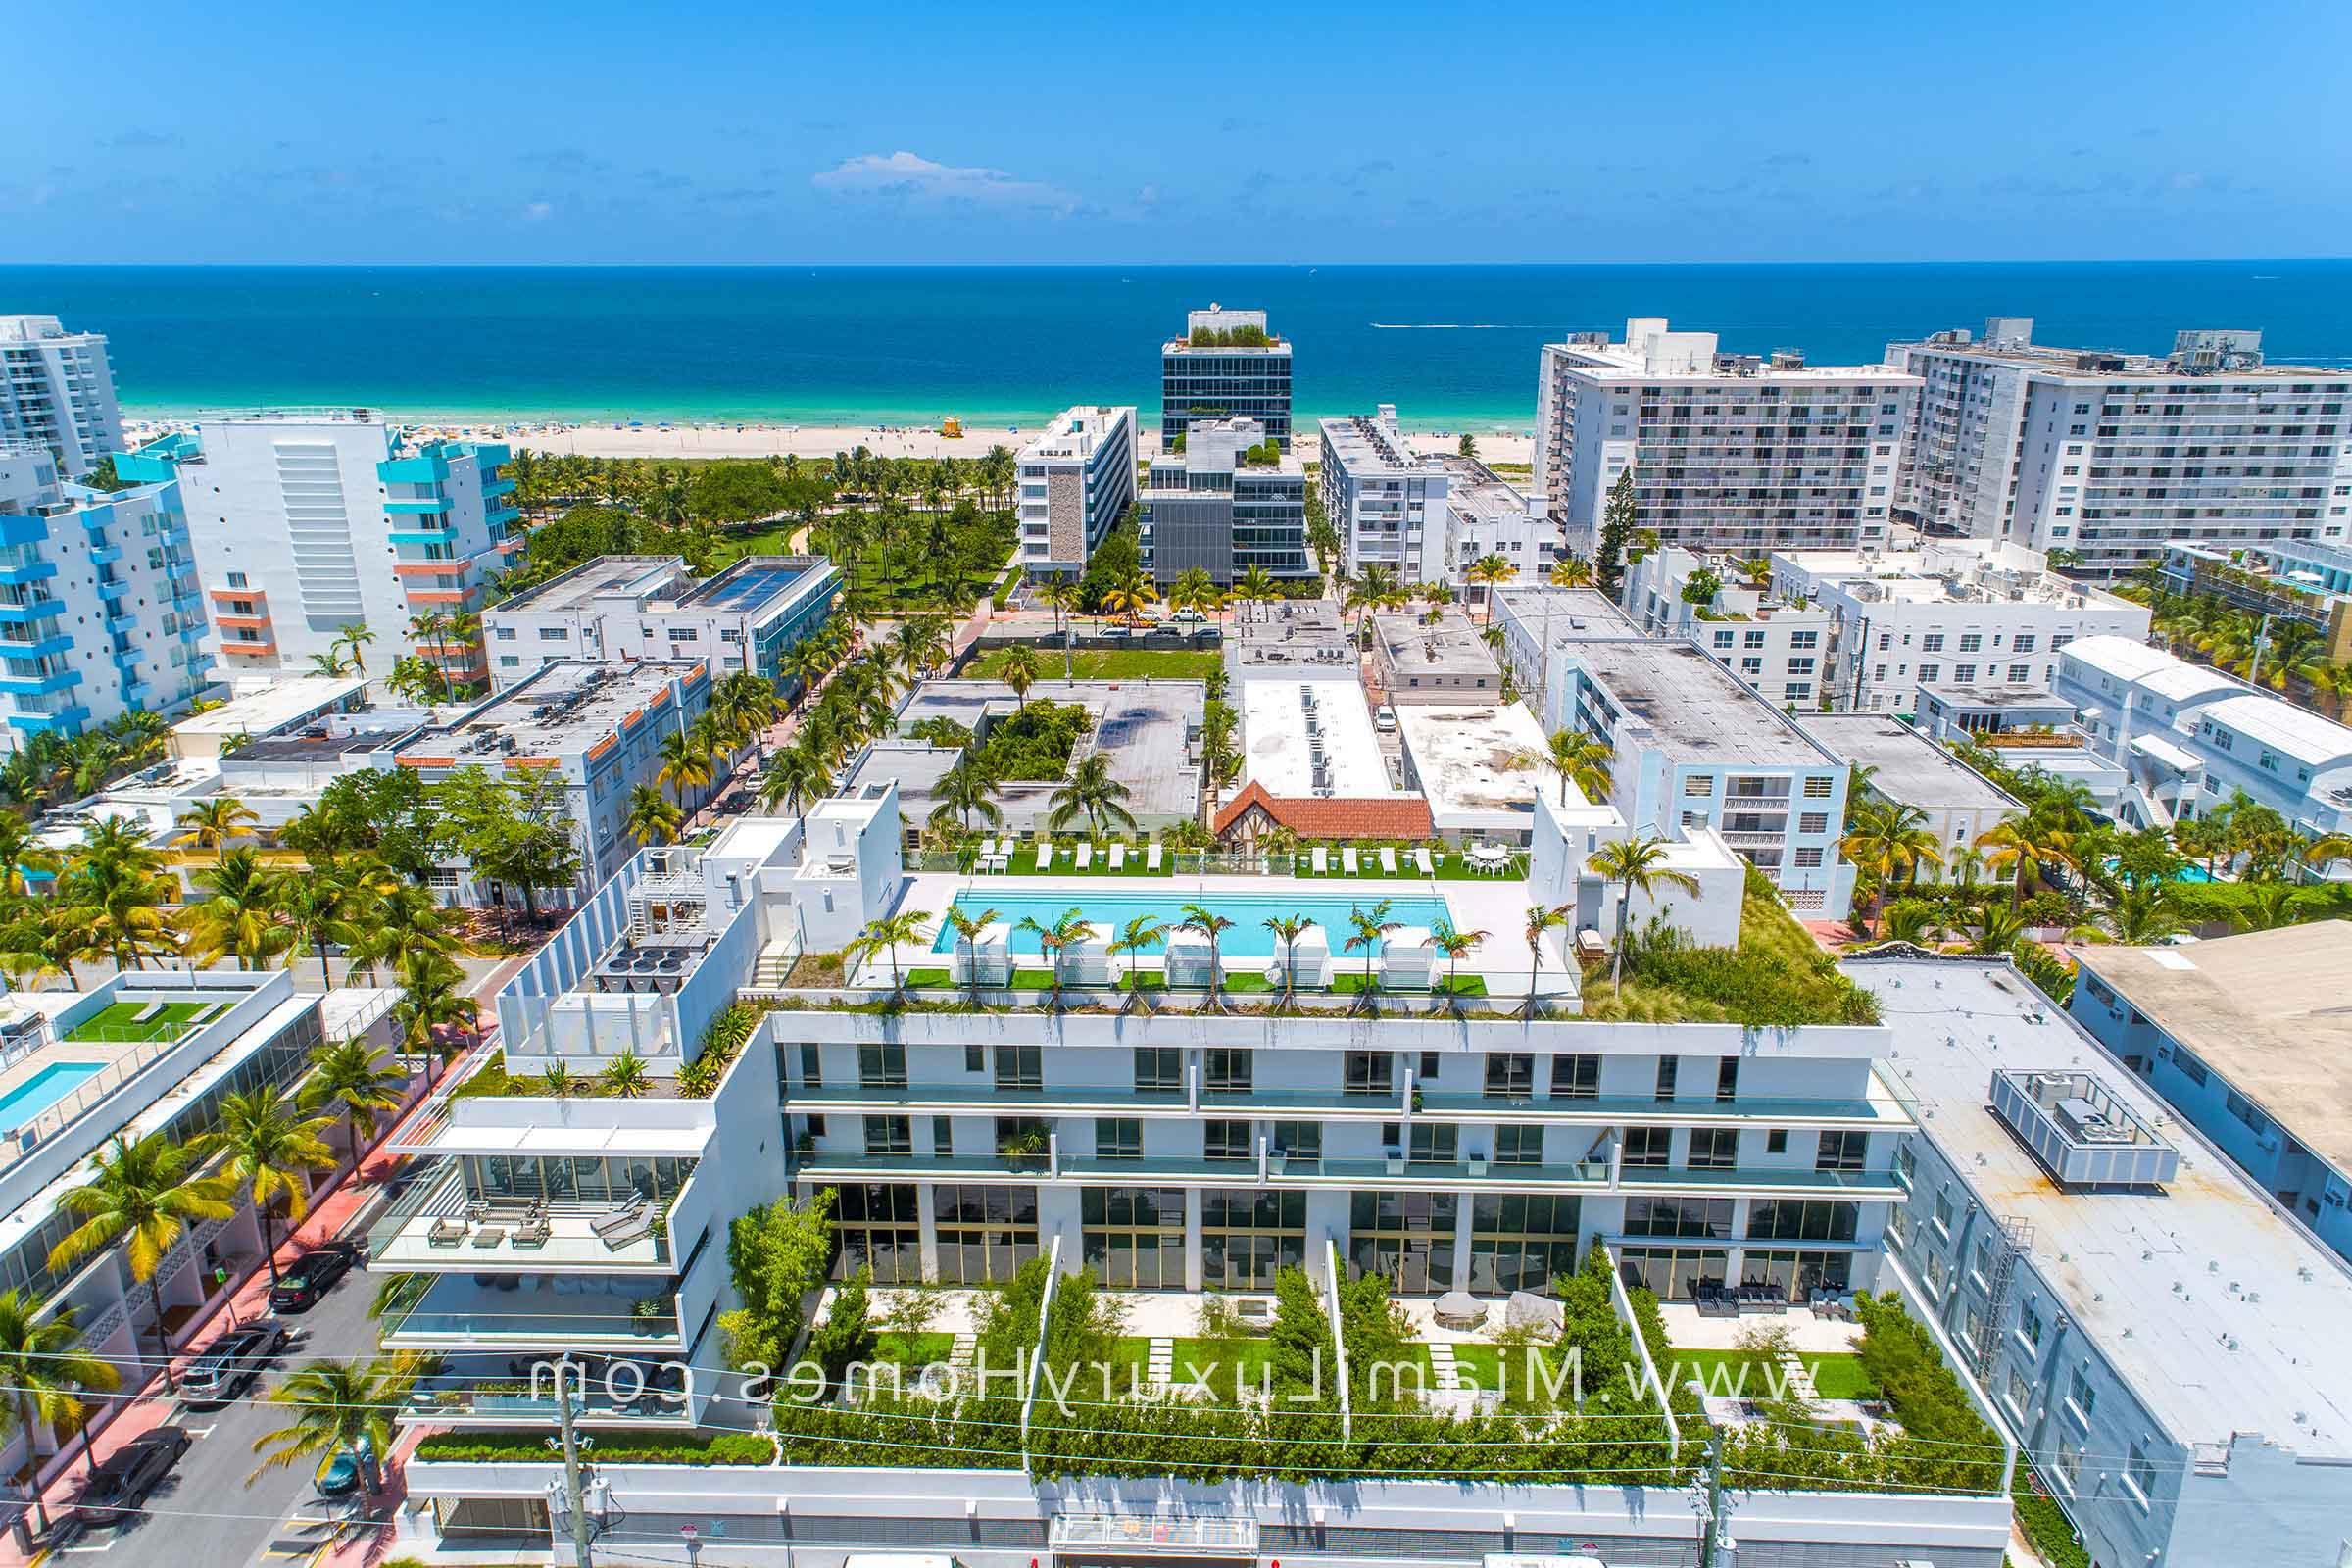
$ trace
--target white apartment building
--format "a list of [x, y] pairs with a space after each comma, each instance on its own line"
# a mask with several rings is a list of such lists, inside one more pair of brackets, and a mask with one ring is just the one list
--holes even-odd
[[1399, 428], [1395, 404], [1382, 404], [1375, 415], [1320, 421], [1320, 484], [1325, 510], [1342, 542], [1343, 570], [1359, 577], [1368, 566], [1380, 566], [1403, 584], [1457, 581], [1447, 540], [1449, 471], [1439, 459], [1413, 452]]
[[1089, 557], [1135, 502], [1137, 472], [1136, 409], [1132, 406], [1074, 406], [1055, 417], [1017, 457], [1020, 566], [1032, 577], [1047, 575], [1072, 577], [1083, 573]]
[[1466, 573], [1471, 564], [1490, 556], [1500, 557], [1515, 568], [1514, 582], [1531, 585], [1545, 581], [1552, 566], [1564, 554], [1561, 531], [1541, 494], [1530, 494], [1497, 476], [1478, 459], [1448, 455], [1441, 459], [1450, 477], [1446, 498], [1448, 576], [1468, 607], [1484, 606], [1490, 591], [1487, 584], [1470, 582]]
[[810, 557], [744, 557], [708, 578], [695, 579], [680, 557], [607, 556], [590, 561], [500, 603], [481, 616], [492, 687], [502, 691], [522, 681], [548, 663], [562, 660], [618, 661], [701, 659], [718, 680], [748, 668], [781, 686], [794, 679], [787, 668], [787, 654], [827, 623], [840, 576], [827, 560]]
[[202, 649], [205, 621], [178, 482], [170, 479], [107, 493], [64, 481], [49, 446], [31, 440], [0, 439], [0, 749], [12, 749], [36, 733], [78, 734], [131, 710], [177, 713], [209, 685], [212, 657]]
[[2344, 542], [2352, 504], [2352, 448], [2346, 411], [2352, 376], [2345, 368], [2265, 365], [2258, 331], [2181, 331], [2167, 357], [2048, 348], [2032, 344], [2032, 318], [1995, 318], [1980, 342], [1961, 329], [1888, 347], [1887, 360], [1918, 376], [1925, 387], [1912, 415], [1898, 505], [1927, 528], [2075, 554], [2082, 570], [2112, 576], [2162, 556], [2171, 540], [2230, 547], [2283, 540]]
[[0, 441], [34, 441], [49, 451], [70, 478], [86, 475], [104, 456], [122, 450], [123, 434], [105, 335], [68, 331], [54, 315], [0, 315]]
[[[1627, 612], [1642, 629], [1653, 635], [1679, 636], [1711, 654], [1758, 696], [1775, 705], [1799, 710], [1815, 710], [1831, 687], [1826, 675], [1834, 634], [1831, 612], [1815, 604], [1796, 605], [1748, 580], [1740, 564], [1727, 557], [1707, 557], [1675, 545], [1650, 552], [1627, 568], [1622, 594]], [[1702, 571], [1712, 573], [1718, 586], [1703, 605], [1685, 597], [1691, 579]]]
[[361, 654], [369, 674], [386, 673], [398, 658], [415, 653], [435, 662], [454, 682], [475, 684], [483, 677], [480, 646], [441, 631], [421, 640], [416, 628], [479, 610], [486, 579], [521, 542], [509, 532], [520, 515], [509, 499], [514, 483], [499, 472], [509, 454], [503, 445], [411, 440], [367, 409], [277, 414], [201, 421], [194, 444], [175, 455], [192, 536], [216, 633], [214, 645], [231, 670], [305, 670], [352, 625], [364, 624], [376, 634]]
[[1769, 359], [1720, 353], [1715, 333], [1670, 330], [1664, 318], [1634, 318], [1619, 344], [1587, 332], [1542, 349], [1534, 479], [1577, 554], [1593, 554], [1611, 488], [1630, 466], [1641, 527], [1655, 530], [1662, 542], [1754, 556], [1788, 548], [1847, 548], [1886, 541], [1905, 435], [1921, 381], [1896, 366], [1808, 367], [1794, 351], [1778, 351]]
[[1919, 688], [2047, 687], [2057, 677], [2056, 652], [2082, 638], [2105, 635], [2143, 641], [2150, 627], [2150, 610], [2085, 583], [2048, 572], [2042, 553], [2004, 541], [1930, 539], [1913, 551], [1801, 551], [1777, 553], [1772, 557], [1775, 593], [1825, 609], [1833, 623], [1827, 691], [1836, 709], [1910, 714], [1916, 711]]

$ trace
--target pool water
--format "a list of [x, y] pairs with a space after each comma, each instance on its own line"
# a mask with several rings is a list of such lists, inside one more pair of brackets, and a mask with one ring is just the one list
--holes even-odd
[[104, 1064], [97, 1062], [56, 1062], [43, 1066], [30, 1077], [0, 1097], [0, 1131], [13, 1131], [24, 1125], [71, 1094], [85, 1081], [103, 1070]]
[[[1012, 927], [1011, 948], [1017, 956], [1043, 953], [1036, 934], [1017, 929], [1023, 917], [1050, 926], [1074, 907], [1094, 926], [1098, 940], [1114, 937], [1133, 919], [1145, 916], [1173, 927], [1183, 920], [1183, 900], [1164, 895], [1071, 893], [1043, 896], [958, 893], [954, 904], [974, 917], [993, 907]], [[1353, 930], [1348, 918], [1352, 909], [1370, 910], [1380, 900], [1373, 898], [1219, 894], [1201, 901], [1236, 925], [1220, 935], [1220, 952], [1227, 956], [1274, 958], [1280, 940], [1262, 922], [1268, 918], [1305, 917], [1322, 927], [1335, 958]], [[1450, 916], [1447, 904], [1440, 897], [1393, 897], [1387, 919], [1409, 926], [1431, 927]], [[931, 951], [953, 953], [958, 940], [953, 926], [942, 920]], [[1163, 944], [1152, 944], [1140, 951], [1157, 955]], [[1363, 957], [1360, 947], [1348, 956]]]

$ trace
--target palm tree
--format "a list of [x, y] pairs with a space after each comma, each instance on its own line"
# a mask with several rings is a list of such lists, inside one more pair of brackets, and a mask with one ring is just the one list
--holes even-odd
[[1975, 846], [1984, 853], [1984, 861], [1997, 871], [2013, 871], [2012, 907], [2021, 903], [2028, 882], [2038, 882], [2046, 866], [2074, 864], [2072, 833], [2054, 826], [2041, 827], [2026, 819], [2011, 818], [1976, 837]]
[[599, 1075], [598, 1082], [606, 1093], [614, 1098], [628, 1100], [644, 1098], [651, 1093], [652, 1084], [645, 1062], [630, 1050], [624, 1049], [621, 1054], [609, 1062]]
[[934, 616], [920, 616], [898, 622], [890, 637], [889, 656], [904, 669], [910, 682], [926, 677], [945, 658], [946, 631], [941, 619]]
[[1210, 964], [1207, 994], [1203, 1011], [1214, 1012], [1222, 1010], [1219, 999], [1221, 976], [1221, 939], [1224, 932], [1233, 928], [1236, 922], [1222, 915], [1205, 903], [1192, 902], [1182, 906], [1178, 929], [1205, 935], [1210, 949]]
[[1050, 794], [1049, 831], [1059, 833], [1075, 818], [1084, 815], [1091, 835], [1099, 835], [1106, 824], [1131, 832], [1139, 821], [1125, 804], [1132, 792], [1129, 787], [1111, 776], [1109, 755], [1098, 752], [1081, 759], [1063, 784]]
[[1636, 890], [1652, 897], [1659, 887], [1677, 888], [1694, 895], [1700, 890], [1695, 875], [1668, 867], [1670, 853], [1667, 839], [1632, 836], [1601, 845], [1589, 859], [1589, 868], [1607, 881], [1619, 883], [1620, 895], [1616, 923], [1616, 940], [1610, 979], [1613, 987], [1620, 984], [1626, 950], [1632, 898]]
[[2301, 856], [2306, 863], [2317, 868], [2325, 875], [2328, 868], [2338, 859], [2352, 858], [2352, 834], [2338, 832], [2321, 835], [2305, 846]]
[[88, 1183], [64, 1193], [60, 1205], [82, 1222], [53, 1247], [45, 1262], [53, 1272], [71, 1268], [118, 1242], [124, 1243], [124, 1258], [134, 1282], [148, 1285], [158, 1340], [159, 1361], [168, 1392], [177, 1393], [170, 1364], [171, 1349], [160, 1285], [160, 1267], [192, 1223], [232, 1217], [236, 1179], [226, 1173], [193, 1176], [194, 1152], [156, 1130], [132, 1143], [126, 1134], [117, 1134], [111, 1145], [90, 1156]]
[[439, 1033], [453, 1028], [469, 1035], [478, 1028], [478, 1004], [456, 989], [463, 975], [456, 965], [437, 954], [418, 953], [400, 965], [397, 976], [402, 995], [392, 1014], [404, 1050], [413, 1056], [434, 1054]]
[[1105, 612], [1125, 615], [1132, 626], [1144, 611], [1158, 600], [1159, 595], [1152, 581], [1139, 567], [1130, 566], [1102, 593], [1101, 602]]
[[804, 821], [807, 805], [824, 795], [831, 783], [830, 772], [813, 750], [804, 744], [782, 748], [770, 760], [757, 796], [762, 809], [773, 812], [781, 808], [790, 809], [798, 822]]
[[1496, 596], [1494, 590], [1517, 574], [1517, 566], [1500, 554], [1489, 554], [1473, 562], [1464, 572], [1467, 581], [1485, 586], [1488, 590], [1485, 602], [1487, 622], [1492, 623]]
[[1074, 680], [1074, 619], [1082, 602], [1084, 590], [1076, 579], [1060, 578], [1047, 582], [1039, 588], [1037, 597], [1055, 612], [1056, 630], [1061, 639], [1064, 654], [1065, 681]]
[[1551, 734], [1545, 751], [1524, 750], [1514, 760], [1514, 765], [1551, 770], [1559, 781], [1561, 807], [1568, 805], [1568, 792], [1572, 786], [1589, 801], [1606, 798], [1613, 787], [1613, 748], [1603, 739], [1563, 727]]
[[[1128, 1000], [1123, 1008], [1141, 999], [1142, 966], [1132, 960], [1144, 950], [1164, 940], [1170, 929], [1167, 923], [1149, 915], [1140, 915], [1131, 919], [1107, 946], [1113, 956], [1123, 952], [1130, 955]], [[1211, 994], [1213, 999], [1215, 978], [1212, 971]], [[1192, 928], [1189, 920], [1185, 928]]]
[[[2182, 923], [2170, 895], [2169, 884], [2155, 883], [2124, 887], [2109, 906], [2096, 912], [2090, 921], [2069, 932], [2074, 939], [2095, 942], [2114, 942], [2130, 946], [2151, 946], [2182, 930]], [[2291, 896], [2293, 890], [2274, 883]]]
[[1978, 933], [1970, 945], [1970, 952], [1979, 955], [1991, 956], [2011, 952], [2024, 937], [2025, 925], [2023, 916], [2013, 908], [2004, 908], [1994, 905], [1984, 909], [1979, 916]]
[[683, 829], [685, 818], [680, 807], [655, 787], [641, 783], [631, 787], [626, 829], [639, 845], [674, 843]]
[[58, 897], [75, 936], [73, 957], [103, 956], [111, 959], [117, 971], [176, 950], [163, 906], [174, 901], [176, 889], [163, 871], [163, 857], [145, 843], [142, 830], [123, 817], [107, 816], [85, 827], [82, 842], [68, 853], [58, 883]]
[[1590, 559], [1571, 553], [1554, 562], [1549, 570], [1548, 579], [1552, 585], [1563, 588], [1591, 587], [1593, 579], [1593, 570]]
[[1893, 902], [1886, 907], [1879, 934], [1884, 940], [1923, 947], [1933, 947], [1947, 929], [1942, 915], [1935, 905], [1925, 900], [1905, 899]]
[[1040, 673], [1038, 652], [1030, 644], [1015, 644], [998, 656], [997, 678], [1014, 693], [1017, 707], [1025, 709], [1027, 693], [1036, 682]]
[[1572, 916], [1572, 906], [1565, 905], [1550, 906], [1536, 905], [1529, 907], [1524, 929], [1531, 956], [1530, 983], [1522, 1010], [1522, 1017], [1533, 1017], [1543, 958], [1543, 937], [1547, 931], [1566, 928]]
[[289, 879], [264, 866], [254, 849], [241, 848], [222, 854], [215, 867], [194, 876], [208, 896], [187, 906], [180, 917], [191, 960], [206, 964], [226, 956], [246, 968], [258, 967], [287, 948], [295, 938], [284, 918]]
[[308, 1209], [304, 1170], [332, 1170], [338, 1161], [330, 1148], [318, 1134], [329, 1124], [329, 1117], [303, 1117], [295, 1101], [281, 1091], [259, 1088], [225, 1096], [220, 1102], [217, 1127], [195, 1140], [191, 1149], [202, 1160], [224, 1155], [221, 1171], [250, 1196], [263, 1230], [265, 1257], [273, 1287], [278, 1279], [271, 1212], [280, 1197], [284, 1200], [289, 1225], [298, 1225]]
[[1922, 862], [1942, 862], [1942, 852], [1936, 836], [1928, 827], [1926, 813], [1917, 807], [1899, 802], [1871, 800], [1856, 808], [1840, 844], [1840, 853], [1856, 866], [1874, 871], [1884, 885], [1902, 877], [1902, 892], [1915, 888]]
[[1246, 603], [1260, 604], [1268, 602], [1280, 596], [1280, 589], [1277, 581], [1269, 570], [1261, 564], [1253, 564], [1244, 571], [1234, 585], [1232, 596]]
[[[53, 877], [61, 861], [55, 852], [38, 843], [28, 819], [12, 810], [0, 812], [0, 893], [28, 896], [30, 889], [29, 872], [42, 871]], [[13, 759], [27, 755], [21, 751], [10, 755]]]
[[851, 966], [860, 964], [878, 954], [887, 954], [892, 967], [894, 994], [903, 989], [898, 954], [899, 945], [921, 945], [931, 939], [928, 911], [906, 911], [874, 919], [845, 948], [844, 956]]
[[338, 945], [349, 949], [379, 901], [400, 884], [384, 866], [368, 857], [356, 856], [313, 865], [308, 874], [286, 880], [280, 907], [294, 940], [286, 950], [289, 969], [304, 947], [311, 949], [321, 965], [322, 984], [333, 987], [329, 949]]
[[254, 1440], [253, 1452], [264, 1457], [246, 1484], [270, 1470], [307, 1460], [318, 1466], [336, 1454], [356, 1451], [364, 1439], [378, 1456], [389, 1454], [395, 1422], [425, 1365], [418, 1357], [396, 1355], [367, 1362], [317, 1360], [288, 1375], [269, 1398], [294, 1412], [290, 1424]]
[[32, 1501], [37, 1529], [45, 1535], [51, 1527], [38, 1483], [38, 1457], [34, 1441], [36, 1422], [53, 1430], [72, 1424], [86, 1432], [84, 1403], [74, 1396], [78, 1389], [108, 1393], [120, 1388], [120, 1375], [111, 1363], [82, 1347], [77, 1308], [67, 1303], [45, 1318], [40, 1315], [40, 1302], [19, 1288], [0, 1291], [0, 1380], [12, 1393], [16, 1426], [24, 1438], [25, 1465], [19, 1478]]
[[346, 1116], [354, 1163], [378, 1127], [380, 1115], [398, 1109], [404, 1099], [405, 1075], [389, 1064], [389, 1053], [361, 1039], [324, 1042], [310, 1053], [311, 1071], [301, 1087], [301, 1106], [313, 1110], [333, 1106]]
[[694, 734], [673, 730], [662, 737], [658, 753], [662, 762], [656, 775], [659, 785], [673, 791], [681, 808], [688, 791], [708, 788], [713, 777], [711, 755]]
[[1203, 567], [1194, 566], [1183, 570], [1172, 584], [1167, 598], [1172, 608], [1207, 611], [1216, 607], [1219, 597], [1213, 580]]
[[1287, 917], [1269, 916], [1262, 921], [1263, 926], [1275, 935], [1281, 946], [1282, 1002], [1287, 1003], [1295, 991], [1295, 979], [1293, 958], [1296, 942], [1315, 923], [1301, 914]]
[[932, 793], [937, 803], [933, 818], [953, 817], [968, 835], [975, 812], [992, 827], [1002, 822], [1004, 814], [996, 800], [1001, 790], [1000, 782], [976, 754], [966, 751], [934, 784]]
[[187, 838], [199, 848], [209, 848], [224, 853], [226, 843], [259, 822], [259, 816], [234, 796], [222, 795], [206, 798], [178, 816], [177, 825], [187, 830]]
[[1433, 946], [1448, 959], [1446, 989], [1449, 997], [1455, 999], [1454, 1004], [1458, 1006], [1457, 968], [1459, 959], [1477, 949], [1491, 935], [1487, 930], [1459, 931], [1448, 918], [1441, 918], [1432, 927]]
[[1362, 949], [1364, 956], [1364, 972], [1359, 1004], [1367, 1008], [1373, 1006], [1377, 988], [1373, 965], [1378, 947], [1384, 938], [1402, 928], [1402, 922], [1391, 918], [1394, 901], [1383, 899], [1368, 910], [1360, 906], [1351, 906], [1348, 918], [1353, 933], [1344, 942], [1343, 953]]
[[1051, 1007], [1058, 1011], [1062, 991], [1062, 978], [1060, 958], [1062, 952], [1087, 940], [1095, 934], [1095, 927], [1084, 919], [1080, 909], [1073, 906], [1050, 925], [1039, 922], [1034, 916], [1024, 916], [1014, 929], [1035, 935], [1049, 967]]
[[332, 648], [344, 657], [344, 662], [349, 674], [365, 674], [364, 649], [375, 641], [376, 633], [362, 620], [346, 623], [334, 640]]
[[967, 966], [967, 980], [973, 1004], [976, 1008], [980, 1004], [980, 970], [977, 943], [989, 926], [1001, 918], [1001, 910], [991, 907], [975, 915], [958, 904], [951, 903], [943, 917], [956, 935], [957, 949], [965, 956]]

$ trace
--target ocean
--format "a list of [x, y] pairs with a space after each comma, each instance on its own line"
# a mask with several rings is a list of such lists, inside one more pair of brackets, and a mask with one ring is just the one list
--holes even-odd
[[2272, 359], [2352, 364], [2352, 261], [2221, 261], [2189, 263], [1379, 267], [485, 268], [0, 268], [0, 312], [58, 314], [72, 326], [107, 332], [125, 409], [143, 415], [259, 406], [366, 405], [398, 414], [830, 423], [920, 423], [952, 413], [977, 423], [1027, 423], [1078, 401], [1157, 405], [1158, 347], [1197, 306], [1262, 307], [1296, 349], [1295, 402], [1302, 418], [1353, 413], [1394, 401], [1409, 428], [1523, 431], [1533, 420], [1539, 345], [1572, 328], [1619, 329], [1629, 315], [1668, 316], [1678, 327], [1717, 330], [1728, 352], [1799, 348], [1815, 363], [1876, 362], [1887, 342], [2004, 314], [2035, 317], [2039, 342], [2163, 353], [2176, 327], [2260, 327]]

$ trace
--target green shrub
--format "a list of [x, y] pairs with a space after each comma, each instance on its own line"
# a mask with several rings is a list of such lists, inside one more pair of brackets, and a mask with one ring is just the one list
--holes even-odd
[[997, 781], [1060, 781], [1068, 771], [1071, 754], [1093, 723], [1089, 711], [1079, 705], [1039, 701], [1022, 704], [1013, 713], [991, 723], [973, 755], [975, 762]]
[[713, 1095], [726, 1070], [739, 1055], [760, 1022], [760, 1009], [738, 1001], [720, 1011], [706, 1031], [698, 1056], [677, 1074], [677, 1089], [682, 1098], [707, 1099]]
[[2091, 1568], [2091, 1561], [2072, 1524], [2056, 1499], [2043, 1490], [2029, 1463], [2018, 1467], [2012, 1491], [2012, 1501], [2018, 1530], [2049, 1568]]
[[[774, 1446], [763, 1436], [746, 1433], [724, 1433], [706, 1436], [632, 1433], [624, 1430], [599, 1430], [594, 1452], [599, 1462], [702, 1465], [765, 1465], [774, 1461]], [[472, 1431], [429, 1435], [419, 1444], [416, 1456], [420, 1459], [458, 1462], [545, 1461], [550, 1457], [546, 1433], [529, 1431]]]

